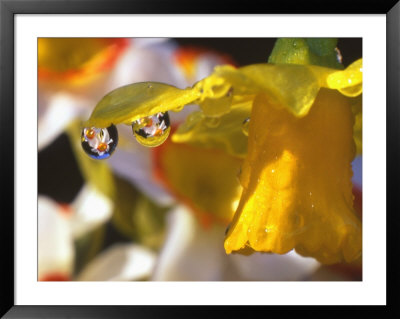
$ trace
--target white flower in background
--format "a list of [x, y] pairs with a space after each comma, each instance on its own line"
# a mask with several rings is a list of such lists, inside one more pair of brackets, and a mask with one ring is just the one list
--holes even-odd
[[101, 253], [82, 270], [76, 278], [79, 281], [128, 281], [148, 279], [151, 275], [156, 261], [156, 254], [151, 250], [139, 245], [131, 244], [115, 244]]
[[74, 259], [73, 239], [69, 225], [69, 210], [46, 197], [39, 196], [38, 203], [38, 280], [42, 281], [53, 280], [70, 280], [73, 271]]
[[294, 252], [283, 255], [266, 254], [256, 253], [250, 256], [236, 255], [227, 255], [223, 247], [224, 233], [225, 229], [220, 225], [214, 224], [208, 229], [203, 228], [190, 211], [183, 206], [178, 206], [168, 214], [168, 236], [156, 265], [152, 280], [163, 281], [222, 281], [255, 280], [259, 281], [266, 280], [302, 280], [315, 271], [320, 265], [315, 259], [302, 257]]
[[85, 185], [75, 199], [70, 205], [64, 204], [60, 204], [45, 196], [39, 196], [38, 203], [38, 278], [43, 281], [52, 280], [67, 280], [72, 277], [75, 257], [74, 246], [74, 240], [93, 230], [110, 219], [112, 213], [113, 205], [111, 201], [89, 185]]
[[38, 204], [39, 208], [38, 247], [38, 281], [67, 281], [71, 280], [88, 281], [119, 281], [140, 280], [148, 278], [151, 274], [155, 264], [156, 256], [152, 250], [133, 244], [116, 244], [99, 253], [75, 278], [74, 273], [75, 252], [74, 245], [75, 241], [110, 219], [113, 206], [109, 199], [104, 196], [93, 188], [86, 185], [70, 205], [60, 204], [45, 196], [39, 196]]

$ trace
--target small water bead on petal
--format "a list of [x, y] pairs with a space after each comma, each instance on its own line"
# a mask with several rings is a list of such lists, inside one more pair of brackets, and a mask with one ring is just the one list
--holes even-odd
[[170, 125], [170, 121], [169, 117], [168, 112], [160, 112], [156, 114], [137, 120], [132, 123], [132, 129], [135, 137], [138, 142], [142, 145], [148, 147], [155, 147], [160, 145], [166, 140], [169, 135], [171, 129]]
[[110, 127], [106, 128], [97, 128], [95, 127], [85, 128], [82, 130], [81, 141], [82, 147], [86, 154], [88, 154], [91, 158], [96, 159], [105, 159], [111, 156], [115, 149], [118, 143], [118, 132], [115, 126], [111, 125]]
[[242, 131], [245, 136], [248, 136], [250, 121], [250, 117], [249, 117], [245, 119], [242, 124]]

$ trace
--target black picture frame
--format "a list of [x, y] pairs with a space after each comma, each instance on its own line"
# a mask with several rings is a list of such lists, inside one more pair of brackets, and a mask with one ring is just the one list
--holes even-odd
[[237, 315], [247, 316], [249, 311], [260, 311], [259, 307], [215, 307], [186, 306], [180, 307], [156, 306], [28, 306], [14, 305], [14, 213], [14, 192], [15, 181], [14, 159], [14, 20], [16, 14], [126, 14], [130, 13], [141, 14], [165, 14], [242, 13], [289, 14], [293, 13], [368, 14], [386, 14], [387, 27], [386, 31], [387, 41], [387, 138], [386, 142], [387, 150], [387, 213], [387, 306], [371, 307], [317, 307], [311, 311], [306, 307], [269, 307], [268, 314], [276, 314], [283, 315], [289, 312], [297, 315], [317, 313], [338, 316], [359, 316], [361, 311], [374, 315], [379, 313], [379, 317], [394, 317], [399, 316], [398, 302], [399, 264], [397, 257], [399, 238], [396, 228], [398, 208], [396, 201], [397, 190], [394, 183], [398, 176], [396, 165], [399, 161], [399, 99], [400, 91], [399, 87], [400, 25], [400, 5], [397, 0], [387, 1], [360, 0], [354, 1], [294, 1], [276, 2], [269, 4], [248, 2], [244, 5], [222, 2], [212, 2], [202, 1], [198, 6], [188, 1], [135, 0], [137, 1], [109, 0], [62, 0], [58, 1], [22, 0], [0, 0], [1, 35], [0, 108], [1, 153], [0, 162], [0, 179], [3, 186], [0, 195], [2, 205], [1, 210], [1, 274], [0, 278], [1, 300], [0, 314], [6, 318], [113, 318], [206, 317], [211, 313], [222, 318], [233, 312]]

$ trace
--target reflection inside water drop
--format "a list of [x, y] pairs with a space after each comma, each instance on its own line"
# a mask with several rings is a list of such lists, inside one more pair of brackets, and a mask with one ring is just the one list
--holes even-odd
[[115, 149], [117, 145], [118, 141], [118, 133], [116, 127], [113, 125], [107, 128], [99, 128], [93, 127], [83, 128], [81, 136], [81, 141], [82, 147], [86, 154], [88, 154], [91, 158], [96, 159], [105, 159], [111, 156]]
[[147, 147], [154, 147], [158, 146], [164, 142], [167, 138], [171, 130], [169, 117], [168, 112], [160, 112], [154, 115], [142, 118], [133, 122], [132, 125], [132, 129], [137, 141], [141, 144]]

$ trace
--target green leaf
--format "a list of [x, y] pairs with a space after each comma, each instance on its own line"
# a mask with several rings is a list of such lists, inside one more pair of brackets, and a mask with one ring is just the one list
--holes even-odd
[[337, 39], [333, 38], [279, 38], [276, 42], [268, 61], [269, 63], [282, 64], [298, 64], [315, 65], [339, 69], [343, 69], [343, 65], [339, 63], [337, 58], [338, 52], [336, 51]]

